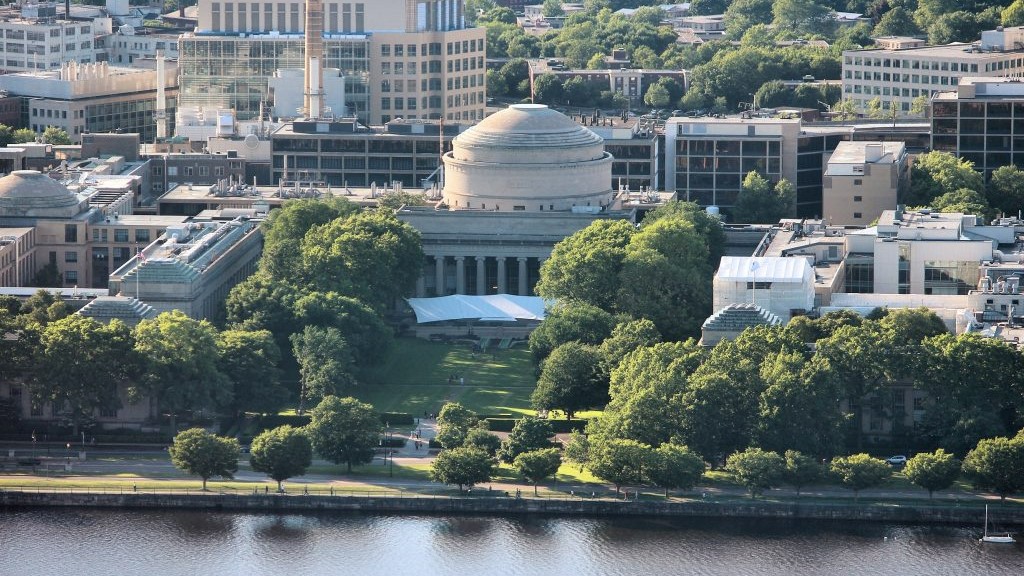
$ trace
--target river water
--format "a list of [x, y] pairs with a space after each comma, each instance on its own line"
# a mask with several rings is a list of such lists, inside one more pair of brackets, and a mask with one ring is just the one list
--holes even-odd
[[352, 514], [284, 515], [185, 511], [139, 511], [63, 509], [0, 509], [0, 576], [59, 575], [173, 576], [181, 575], [310, 576], [348, 574], [363, 576], [446, 575], [486, 576], [491, 575], [653, 575], [794, 575], [862, 576], [871, 575], [1024, 575], [1024, 546], [979, 545], [977, 529], [861, 523], [822, 523], [758, 520], [513, 517], [356, 515]]

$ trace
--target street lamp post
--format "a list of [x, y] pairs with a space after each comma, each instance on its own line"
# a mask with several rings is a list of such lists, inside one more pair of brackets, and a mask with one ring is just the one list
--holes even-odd
[[66, 455], [66, 470], [64, 471], [69, 471], [70, 469], [71, 447], [71, 443], [69, 441], [66, 445], [67, 452]]

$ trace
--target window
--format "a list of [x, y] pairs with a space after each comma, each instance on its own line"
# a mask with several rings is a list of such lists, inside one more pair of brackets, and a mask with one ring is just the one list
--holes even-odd
[[78, 280], [78, 272], [74, 270], [68, 270], [64, 272], [65, 285], [73, 285], [77, 284]]
[[147, 229], [135, 229], [135, 242], [150, 242], [150, 231]]
[[64, 261], [68, 263], [73, 263], [78, 261], [78, 253], [75, 251], [66, 251]]
[[854, 202], [861, 202], [863, 201], [863, 197], [861, 196], [854, 196], [853, 199]]
[[77, 225], [65, 225], [65, 243], [77, 243], [78, 239], [78, 229]]
[[861, 212], [854, 212], [853, 217], [856, 219], [861, 219], [863, 216]]
[[129, 238], [128, 229], [115, 229], [114, 238], [114, 242], [128, 242]]
[[749, 290], [753, 289], [758, 290], [762, 290], [760, 289], [766, 290], [771, 289], [772, 282], [747, 282], [747, 289]]

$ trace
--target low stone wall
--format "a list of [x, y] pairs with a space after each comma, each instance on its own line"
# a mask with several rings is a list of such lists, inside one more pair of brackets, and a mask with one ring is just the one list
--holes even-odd
[[[816, 503], [732, 502], [645, 502], [579, 499], [483, 498], [280, 495], [166, 494], [138, 493], [112, 494], [0, 491], [0, 506], [15, 507], [66, 506], [71, 507], [99, 507], [133, 509], [195, 509], [270, 512], [341, 511], [372, 513], [452, 514], [540, 514], [567, 516], [726, 517], [892, 522], [897, 523], [982, 525], [985, 508], [974, 503], [960, 506], [850, 505]], [[1000, 526], [1024, 526], [1024, 506], [996, 506]]]

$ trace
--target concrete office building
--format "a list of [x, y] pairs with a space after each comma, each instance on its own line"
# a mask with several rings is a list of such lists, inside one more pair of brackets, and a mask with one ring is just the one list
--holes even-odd
[[107, 60], [103, 39], [112, 33], [112, 20], [108, 18], [64, 18], [64, 4], [52, 2], [24, 2], [0, 11], [0, 34], [4, 38], [3, 49], [0, 53], [0, 72], [7, 73], [54, 70], [69, 62], [87, 64]]
[[[345, 108], [366, 125], [381, 125], [395, 118], [476, 121], [485, 117], [485, 29], [465, 27], [463, 0], [375, 0], [371, 2], [324, 2], [323, 69], [338, 69], [345, 79]], [[305, 2], [298, 0], [262, 5], [239, 0], [214, 1], [200, 0], [196, 32], [183, 35], [179, 41], [183, 108], [233, 108], [240, 121], [258, 117], [266, 103], [270, 80], [278, 70], [304, 68]], [[337, 95], [324, 94], [328, 101]]]
[[879, 217], [884, 210], [896, 209], [899, 196], [909, 184], [909, 163], [905, 145], [900, 142], [840, 142], [829, 158], [823, 181], [823, 219], [832, 225], [867, 225]]
[[842, 70], [843, 97], [853, 100], [860, 110], [866, 110], [869, 102], [877, 97], [880, 101], [883, 109], [888, 110], [891, 103], [896, 103], [898, 115], [909, 115], [914, 100], [920, 96], [929, 97], [936, 92], [949, 90], [958, 85], [960, 79], [966, 77], [1016, 77], [1024, 73], [1024, 27], [1000, 27], [995, 30], [982, 32], [981, 40], [972, 44], [957, 43], [941, 46], [920, 46], [904, 48], [888, 48], [844, 51]]
[[949, 152], [969, 161], [988, 178], [994, 170], [1007, 165], [1024, 166], [1024, 83], [1014, 78], [984, 78], [971, 77], [961, 79], [955, 91], [937, 93], [931, 100], [931, 146], [933, 150]]
[[[156, 136], [155, 111], [157, 107], [157, 84], [159, 80], [155, 70], [110, 67], [107, 63], [81, 64], [72, 61], [53, 71], [16, 73], [0, 75], [0, 89], [11, 95], [21, 96], [25, 101], [22, 121], [25, 126], [41, 134], [49, 125], [64, 129], [74, 142], [80, 142], [84, 132], [138, 132], [143, 140], [153, 140]], [[166, 67], [162, 80], [166, 89], [167, 109], [173, 112], [176, 105], [176, 68], [171, 62]]]

